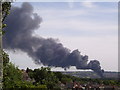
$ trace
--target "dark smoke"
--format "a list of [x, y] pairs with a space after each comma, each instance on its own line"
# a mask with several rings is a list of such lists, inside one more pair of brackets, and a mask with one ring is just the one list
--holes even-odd
[[95, 60], [93, 60], [88, 63], [88, 57], [86, 54], [85, 56], [81, 55], [79, 51], [77, 50], [71, 51], [63, 46], [63, 45], [54, 39], [50, 38], [47, 39], [40, 37], [39, 38], [32, 35], [36, 29], [38, 29], [40, 26], [41, 21], [42, 23], [42, 18], [40, 17], [35, 13], [33, 13], [33, 7], [28, 3], [23, 3], [21, 7], [12, 7], [10, 15], [9, 15], [4, 23], [8, 24], [7, 25], [6, 29], [5, 27], [6, 32], [3, 38], [3, 43], [4, 49], [13, 50], [20, 50], [27, 53], [34, 61], [37, 64], [41, 64], [41, 63], [48, 66], [60, 67], [67, 68], [71, 66], [76, 66], [77, 69], [91, 69], [101, 76], [102, 76], [102, 72], [101, 67], [99, 61]]

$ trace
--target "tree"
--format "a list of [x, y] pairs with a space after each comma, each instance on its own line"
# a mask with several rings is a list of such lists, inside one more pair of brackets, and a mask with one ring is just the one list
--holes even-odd
[[61, 80], [61, 79], [63, 76], [64, 75], [60, 72], [54, 72], [55, 76], [59, 79], [60, 82]]
[[[3, 65], [7, 65], [5, 64], [9, 62], [9, 59], [6, 53], [3, 51], [2, 46], [2, 34], [6, 32], [2, 29], [7, 25], [3, 23], [5, 19], [9, 13], [11, 7], [11, 3], [9, 2], [1, 2], [0, 0], [0, 72], [1, 80], [2, 82], [3, 77]], [[4, 58], [4, 62], [3, 60]], [[1, 87], [2, 89], [2, 86]], [[0, 83], [1, 83], [1, 82], [0, 82]]]
[[7, 16], [8, 14], [9, 16], [10, 11], [9, 13], [11, 6], [11, 2], [3, 2], [2, 5], [2, 14], [3, 15], [2, 18], [3, 16], [2, 21], [3, 22]]
[[3, 53], [3, 66], [4, 64], [3, 71], [4, 71], [3, 74], [3, 88], [16, 88], [14, 87], [19, 86], [21, 85], [17, 85], [21, 83], [22, 79], [22, 72], [17, 68], [19, 67], [15, 67], [15, 65], [9, 62], [9, 55], [3, 51], [2, 55]]
[[61, 82], [65, 84], [68, 83], [72, 82], [72, 79], [71, 78], [63, 77], [61, 80]]
[[2, 21], [1, 19], [2, 22], [2, 31], [1, 31], [3, 35], [5, 32], [5, 30], [3, 28], [5, 28], [7, 26], [4, 22], [6, 17], [10, 14], [11, 4], [11, 2], [3, 2], [2, 5]]
[[47, 67], [45, 68], [41, 67], [41, 69], [34, 69], [33, 73], [33, 77], [35, 80], [37, 85], [38, 84], [46, 85], [48, 89], [53, 89], [56, 85], [58, 83], [58, 79], [54, 74], [54, 73], [49, 70], [51, 69]]
[[18, 67], [15, 67], [14, 64], [10, 63], [7, 64], [7, 65], [3, 67], [4, 72], [3, 73], [3, 87], [6, 88], [14, 88], [17, 84], [17, 83], [22, 81], [22, 74], [20, 70], [19, 71]]

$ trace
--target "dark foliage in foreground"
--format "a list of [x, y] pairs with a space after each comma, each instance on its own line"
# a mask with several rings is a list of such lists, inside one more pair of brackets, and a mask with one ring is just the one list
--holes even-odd
[[61, 85], [62, 84], [66, 85], [68, 83], [79, 82], [77, 83], [84, 84], [98, 84], [98, 85], [102, 84], [107, 85], [111, 85], [120, 86], [120, 82], [116, 81], [118, 80], [106, 79], [96, 79], [80, 78], [68, 75], [63, 74], [60, 72], [53, 72], [49, 69], [51, 68], [46, 67], [42, 67], [38, 69], [34, 69], [34, 70], [28, 68], [25, 70], [21, 70], [13, 64], [10, 61], [9, 63], [9, 58], [7, 54], [4, 51], [3, 53], [3, 58], [4, 64], [3, 62], [4, 66], [4, 71], [3, 75], [4, 73], [3, 82], [3, 87], [4, 89], [9, 88], [15, 89], [16, 88], [27, 88], [25, 89], [32, 88], [43, 88], [47, 90], [47, 89], [51, 90], [55, 89], [59, 89], [58, 90], [62, 88]]

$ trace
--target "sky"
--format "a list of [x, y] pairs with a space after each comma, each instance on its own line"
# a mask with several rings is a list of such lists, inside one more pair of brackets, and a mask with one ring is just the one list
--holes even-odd
[[[118, 3], [116, 2], [30, 2], [30, 3], [34, 8], [34, 12], [38, 14], [42, 19], [42, 22], [39, 29], [38, 29], [32, 34], [37, 37], [42, 37], [46, 38], [51, 37], [59, 40], [63, 45], [71, 50], [79, 49], [82, 55], [87, 55], [89, 56], [89, 60], [93, 60], [95, 59], [101, 62], [101, 66], [104, 70], [111, 71], [118, 71]], [[35, 65], [32, 59], [25, 53], [21, 51], [15, 52], [7, 51], [10, 57], [10, 60], [16, 65], [20, 68], [24, 68], [24, 69], [28, 67], [31, 68], [38, 68], [44, 65]], [[22, 3], [22, 2], [18, 3], [13, 3], [13, 6], [18, 6], [19, 8]], [[68, 70], [72, 71], [76, 70], [75, 67], [72, 67]], [[64, 70], [60, 68], [55, 69], [55, 68], [52, 70]]]

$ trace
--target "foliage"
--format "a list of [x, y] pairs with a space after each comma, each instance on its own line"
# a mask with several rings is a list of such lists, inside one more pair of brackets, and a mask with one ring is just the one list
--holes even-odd
[[[4, 23], [5, 19], [10, 13], [11, 6], [11, 2], [3, 2], [2, 5], [2, 29], [3, 27], [4, 29], [7, 25], [5, 24]], [[2, 32], [3, 35], [5, 32], [5, 30], [3, 29]]]
[[58, 81], [58, 80], [54, 74], [54, 73], [49, 70], [51, 69], [47, 67], [47, 68], [40, 67], [42, 68], [40, 69], [34, 69], [34, 71], [31, 70], [27, 68], [27, 71], [30, 77], [33, 78], [34, 78], [35, 82], [34, 84], [37, 85], [38, 84], [45, 85], [48, 87], [46, 88], [52, 89], [53, 89], [53, 88], [56, 84]]
[[3, 62], [3, 66], [7, 66], [5, 65], [9, 63], [9, 55], [3, 51], [2, 50]]
[[61, 80], [61, 79], [63, 76], [64, 75], [60, 72], [54, 72], [55, 76], [57, 77], [60, 82]]
[[72, 79], [71, 78], [63, 77], [61, 80], [61, 82], [65, 84], [67, 82], [68, 83], [72, 82]]
[[3, 76], [3, 88], [6, 89], [10, 88], [14, 89], [19, 88], [42, 88], [46, 89], [48, 87], [45, 85], [40, 85], [40, 84], [35, 86], [35, 84], [34, 86], [32, 82], [24, 81], [22, 77], [22, 71], [20, 69], [10, 62], [9, 61], [9, 57], [7, 53], [3, 52], [3, 58], [4, 64], [3, 71], [4, 69]]
[[16, 86], [16, 82], [20, 82], [22, 79], [21, 75], [22, 75], [21, 71], [16, 67], [13, 65], [15, 64], [9, 63], [7, 65], [3, 67], [4, 72], [3, 73], [3, 87], [9, 88], [8, 87], [14, 88], [12, 87]]
[[53, 90], [55, 89], [60, 90], [60, 87], [58, 87], [60, 83], [60, 82], [64, 84], [73, 82], [75, 82], [73, 81], [78, 82], [82, 84], [88, 84], [86, 83], [96, 84], [113, 85], [115, 85], [120, 86], [120, 84], [117, 80], [107, 79], [109, 80], [104, 79], [106, 80], [98, 79], [82, 78], [80, 78], [68, 75], [63, 74], [60, 72], [53, 72], [49, 69], [51, 68], [45, 67], [46, 68], [41, 67], [40, 69], [34, 69], [34, 70], [27, 68], [26, 71], [31, 79], [34, 79], [34, 82], [30, 81], [31, 82], [25, 81], [22, 79], [22, 71], [17, 67], [13, 64], [9, 62], [9, 58], [7, 53], [3, 52], [3, 53], [4, 69], [3, 67], [4, 71], [3, 84], [4, 89], [9, 88], [15, 89], [18, 88], [30, 89], [31, 88], [38, 88], [46, 90]]
[[11, 6], [11, 2], [3, 2], [2, 5], [2, 18], [3, 16], [2, 21], [3, 22], [7, 16], [8, 14], [9, 16], [10, 11], [9, 13]]
[[3, 67], [4, 65], [3, 70], [3, 88], [13, 88], [18, 86], [19, 87], [22, 82], [22, 74], [20, 70], [19, 71], [18, 67], [14, 67], [16, 66], [10, 62], [9, 63], [9, 58], [8, 54], [3, 51]]

